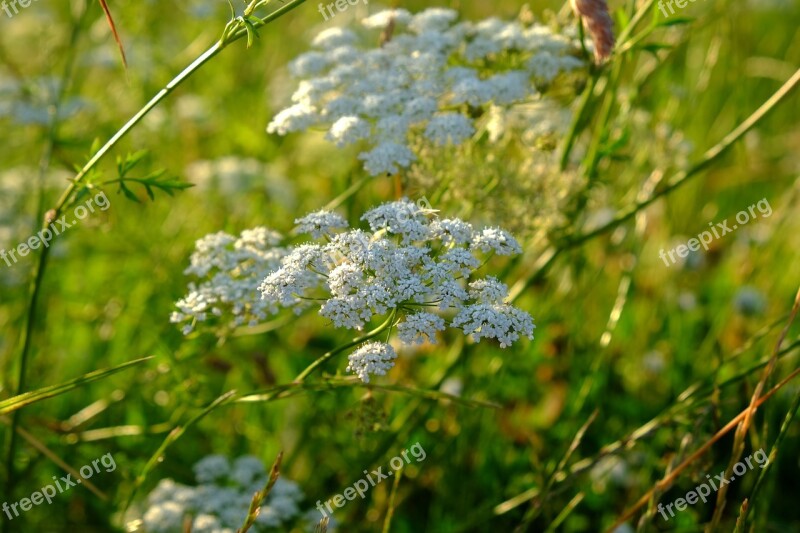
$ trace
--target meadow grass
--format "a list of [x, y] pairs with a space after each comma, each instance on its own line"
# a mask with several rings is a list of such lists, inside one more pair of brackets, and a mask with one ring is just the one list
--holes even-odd
[[[795, 318], [800, 244], [797, 69], [800, 64], [800, 9], [789, 2], [698, 2], [663, 21], [653, 2], [611, 1], [619, 44], [608, 65], [592, 67], [557, 94], [575, 114], [569, 132], [554, 142], [565, 155], [559, 172], [539, 191], [508, 165], [531, 149], [515, 138], [495, 147], [482, 135], [462, 151], [424, 154], [418, 166], [400, 178], [367, 178], [352, 148], [336, 148], [319, 129], [283, 136], [265, 134], [266, 125], [286, 105], [295, 83], [285, 69], [328, 24], [352, 24], [378, 8], [360, 3], [326, 23], [311, 2], [251, 4], [260, 18], [278, 8], [281, 17], [236, 22], [227, 5], [109, 5], [130, 65], [124, 70], [99, 3], [37, 4], [2, 23], [0, 35], [0, 247], [10, 248], [37, 232], [48, 210], [67, 213], [95, 188], [107, 190], [111, 205], [11, 267], [0, 262], [0, 430], [4, 445], [0, 502], [15, 502], [72, 469], [112, 452], [118, 469], [91, 481], [105, 499], [81, 486], [10, 521], [0, 514], [6, 531], [118, 531], [144, 511], [143, 498], [165, 477], [192, 484], [192, 465], [209, 454], [258, 456], [269, 466], [281, 452], [280, 473], [301, 486], [309, 510], [414, 442], [422, 442], [429, 457], [335, 514], [341, 531], [604, 531], [624, 517], [621, 531], [734, 530], [792, 530], [798, 528], [798, 382], [793, 380], [800, 333]], [[448, 331], [436, 346], [425, 345], [399, 357], [389, 374], [366, 385], [344, 372], [351, 335], [312, 312], [297, 318], [286, 312], [259, 325], [184, 336], [168, 317], [187, 288], [184, 273], [196, 240], [219, 230], [234, 234], [261, 224], [289, 235], [294, 219], [331, 203], [352, 223], [371, 206], [398, 198], [398, 188], [412, 199], [427, 197], [442, 215], [510, 228], [526, 252], [492, 268], [509, 286], [513, 304], [534, 315], [536, 336], [504, 350]], [[712, 498], [663, 521], [656, 507], [669, 503], [761, 447], [769, 453], [770, 467], [748, 473]], [[662, 264], [658, 250], [673, 247], [765, 197], [774, 210], [670, 268]], [[492, 3], [442, 2], [470, 20], [517, 17], [523, 4], [504, 0]], [[575, 18], [561, 2], [536, 2], [527, 8], [536, 16], [574, 28]], [[141, 180], [120, 189], [120, 165], [140, 150], [147, 150], [127, 173]], [[127, 134], [104, 147], [136, 113]], [[402, 5], [414, 13], [430, 5], [413, 0]]]

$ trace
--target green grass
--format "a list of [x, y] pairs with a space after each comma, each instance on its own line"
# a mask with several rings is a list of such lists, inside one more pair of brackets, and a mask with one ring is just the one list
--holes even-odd
[[[186, 294], [185, 270], [196, 239], [219, 230], [235, 233], [260, 224], [288, 233], [295, 218], [325, 205], [361, 177], [354, 149], [339, 150], [318, 132], [277, 137], [263, 131], [295, 86], [284, 68], [324, 25], [314, 3], [306, 3], [267, 26], [250, 49], [238, 40], [179, 87], [96, 167], [103, 179], [115, 179], [115, 157], [148, 149], [140, 174], [159, 169], [185, 180], [190, 163], [229, 156], [258, 159], [266, 170], [234, 192], [191, 190], [149, 199], [134, 204], [109, 186], [110, 210], [93, 215], [59, 238], [50, 253], [31, 334], [25, 391], [34, 391], [148, 356], [151, 360], [16, 411], [21, 427], [74, 469], [110, 451], [119, 468], [91, 480], [110, 498], [106, 502], [81, 486], [4, 524], [11, 531], [118, 531], [125, 525], [122, 510], [144, 472], [137, 502], [163, 478], [192, 482], [191, 465], [208, 454], [258, 455], [268, 466], [283, 449], [282, 475], [301, 484], [310, 509], [419, 440], [428, 458], [404, 471], [396, 493], [390, 531], [582, 531], [606, 529], [673, 467], [747, 407], [762, 373], [755, 365], [769, 357], [787, 320], [800, 280], [800, 180], [800, 98], [796, 90], [712, 164], [615, 229], [560, 251], [548, 268], [536, 271], [547, 246], [531, 247], [521, 261], [502, 264], [508, 285], [531, 278], [515, 302], [536, 318], [536, 338], [503, 351], [491, 344], [474, 345], [454, 333], [404, 359], [379, 383], [413, 390], [309, 387], [286, 399], [219, 405], [192, 424], [146, 469], [172, 428], [184, 425], [227, 391], [249, 393], [288, 383], [321, 355], [351, 339], [311, 312], [274, 331], [220, 340], [206, 331], [186, 338], [168, 319], [176, 300]], [[656, 31], [645, 42], [671, 45], [656, 54], [636, 49], [605, 68], [576, 144], [589, 147], [593, 138], [628, 139], [598, 161], [587, 209], [623, 212], [632, 205], [651, 171], [663, 169], [667, 180], [722, 139], [775, 93], [800, 65], [800, 9], [795, 5], [755, 9], [756, 2], [721, 1], [692, 3], [682, 14], [695, 20]], [[105, 142], [162, 87], [220, 36], [230, 11], [225, 5], [110, 4], [130, 62], [124, 73], [98, 3], [37, 3], [9, 20], [0, 11], [0, 89], [14, 79], [25, 87], [10, 103], [16, 108], [40, 97], [40, 79], [68, 75], [64, 99], [80, 98], [92, 104], [51, 131], [7, 117], [0, 99], [0, 185], [19, 166], [33, 169], [0, 221], [11, 228], [0, 248], [10, 248], [38, 230], [38, 222], [91, 154], [94, 141]], [[797, 483], [800, 434], [796, 421], [787, 426], [749, 517], [753, 531], [792, 531], [800, 526]], [[31, 254], [9, 268], [0, 261], [0, 402], [13, 398], [37, 257]], [[455, 181], [435, 209], [489, 223], [524, 222], [527, 197], [508, 203], [502, 186], [490, 192], [485, 204], [470, 203], [457, 194], [504, 172], [504, 164], [464, 159], [445, 167], [435, 158], [429, 164]], [[0, 504], [25, 497], [65, 471], [23, 437], [17, 439], [12, 493], [5, 461], [11, 416], [0, 418], [4, 460], [0, 472]], [[767, 197], [774, 213], [720, 239], [694, 265], [665, 267], [657, 255]], [[745, 454], [772, 447], [800, 389], [794, 380], [761, 407], [747, 436]], [[335, 515], [345, 531], [381, 531], [390, 505], [392, 483], [382, 483]], [[728, 465], [734, 444], [733, 431], [679, 476], [658, 501], [670, 503]], [[694, 505], [666, 523], [655, 513], [641, 531], [700, 531], [714, 511], [714, 502]], [[340, 208], [352, 221], [367, 207], [394, 197], [392, 180], [376, 177]], [[731, 530], [759, 475], [752, 471], [731, 485], [719, 530]], [[521, 3], [449, 2], [468, 19], [517, 16]], [[793, 323], [768, 388], [797, 369], [800, 328]], [[437, 391], [446, 378], [460, 379], [463, 399], [489, 402], [499, 407], [461, 403], [419, 391]], [[603, 448], [619, 441], [617, 476], [601, 476]], [[745, 286], [757, 291], [764, 303], [747, 314], [737, 303]], [[568, 239], [585, 231], [583, 210], [563, 230]], [[346, 355], [324, 363], [325, 374], [344, 374]], [[559, 2], [531, 4], [534, 14], [562, 8]], [[408, 193], [432, 197], [433, 191], [412, 180]], [[653, 429], [626, 444], [626, 438], [655, 418]], [[593, 420], [563, 463], [575, 435], [594, 414]], [[35, 177], [43, 152], [48, 167], [42, 184]], [[637, 126], [627, 103], [648, 114]], [[361, 3], [336, 19], [366, 14]], [[634, 2], [611, 1], [614, 11], [628, 11]], [[189, 97], [196, 99], [201, 118], [191, 118]], [[601, 121], [601, 104], [608, 97], [610, 120]], [[402, 5], [415, 12], [429, 4], [413, 0]], [[189, 14], [200, 7], [213, 13], [202, 19]], [[618, 68], [616, 89], [606, 82]], [[699, 386], [689, 402], [680, 394]]]

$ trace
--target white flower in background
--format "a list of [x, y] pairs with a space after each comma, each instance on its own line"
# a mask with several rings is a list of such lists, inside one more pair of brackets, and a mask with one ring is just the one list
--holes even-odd
[[[406, 344], [435, 343], [437, 334], [448, 327], [447, 317], [433, 312], [455, 312], [455, 317], [449, 325], [460, 329], [477, 341], [483, 338], [497, 339], [502, 347], [509, 346], [523, 336], [532, 338], [534, 326], [529, 314], [505, 303], [508, 287], [493, 277], [473, 278], [474, 273], [486, 262], [486, 254], [509, 255], [522, 252], [513, 236], [497, 228], [474, 229], [469, 223], [456, 219], [437, 219], [435, 210], [404, 200], [382, 204], [368, 211], [361, 219], [369, 225], [370, 231], [346, 229], [337, 233], [331, 231], [344, 225], [326, 226], [325, 220], [334, 215], [326, 212], [319, 212], [297, 220], [311, 235], [327, 237], [325, 244], [307, 243], [299, 244], [283, 257], [280, 267], [266, 275], [259, 287], [267, 308], [276, 311], [280, 306], [300, 311], [319, 301], [319, 314], [337, 327], [362, 331], [371, 321], [392, 319], [400, 340]], [[348, 368], [366, 382], [370, 375], [383, 375], [393, 366], [396, 355], [390, 345], [379, 342], [368, 342], [350, 355]]]
[[341, 229], [349, 227], [346, 220], [338, 214], [323, 210], [321, 210], [305, 216], [294, 221], [297, 226], [297, 232], [311, 234], [313, 238], [318, 238], [324, 236], [332, 236], [334, 233], [333, 229]]
[[518, 21], [508, 22], [493, 18], [478, 22], [457, 22], [458, 13], [449, 9], [431, 8], [413, 15], [401, 8], [372, 14], [361, 22], [366, 28], [378, 33], [392, 23], [394, 27], [391, 38], [376, 49], [377, 35], [361, 36], [342, 28], [327, 28], [312, 41], [313, 50], [296, 58], [288, 67], [299, 83], [292, 97], [294, 105], [279, 112], [266, 128], [268, 132], [282, 135], [319, 126], [327, 128], [327, 139], [341, 146], [363, 142], [366, 148], [358, 155], [369, 175], [394, 174], [418, 161], [420, 147], [431, 141], [438, 146], [463, 144], [479, 129], [475, 124], [491, 105], [506, 105], [543, 100], [541, 93], [563, 72], [569, 72], [586, 65], [579, 58], [578, 41], [555, 33], [548, 27], [540, 24], [524, 25]]
[[340, 147], [357, 141], [369, 137], [371, 130], [368, 122], [356, 116], [343, 116], [336, 121], [331, 127], [326, 138], [336, 143]]
[[143, 517], [144, 524], [148, 533], [169, 533], [181, 531], [186, 508], [174, 502], [167, 501], [151, 507], [147, 510]]
[[256, 191], [264, 191], [275, 203], [290, 207], [296, 202], [295, 183], [291, 181], [274, 165], [265, 163], [257, 159], [226, 156], [212, 160], [200, 160], [190, 163], [185, 169], [185, 179], [195, 185], [187, 191], [201, 195], [207, 200], [209, 191], [221, 194], [226, 200], [235, 201], [237, 207], [240, 207], [241, 195]]
[[234, 461], [233, 466], [229, 473], [231, 479], [239, 485], [245, 487], [250, 487], [255, 486], [256, 490], [264, 486], [267, 480], [267, 474], [263, 462], [255, 456], [247, 455], [238, 458]]
[[454, 113], [448, 113], [436, 116], [429, 121], [426, 127], [424, 135], [428, 139], [439, 145], [444, 145], [449, 143], [456, 144], [460, 144], [471, 136], [475, 130], [470, 120], [466, 117], [460, 114]]
[[366, 18], [361, 21], [363, 26], [370, 29], [383, 29], [394, 19], [395, 24], [406, 25], [413, 19], [411, 13], [404, 9], [400, 8], [401, 9], [392, 9], [381, 11]]
[[82, 98], [74, 97], [64, 97], [60, 99], [59, 105], [54, 107], [55, 103], [59, 98], [62, 82], [59, 78], [49, 76], [29, 79], [22, 83], [14, 79], [5, 79], [0, 76], [0, 119], [7, 118], [19, 125], [49, 125], [53, 120], [60, 121], [66, 121], [73, 118], [79, 114], [94, 110], [96, 106], [91, 102]]
[[[192, 532], [219, 533], [234, 533], [242, 526], [254, 493], [266, 485], [268, 478], [264, 463], [255, 456], [242, 456], [231, 462], [223, 456], [213, 455], [200, 460], [194, 467], [198, 484], [194, 486], [181, 485], [170, 479], [162, 479], [146, 499], [146, 508], [142, 515], [142, 521], [145, 533], [182, 533], [184, 529], [184, 519], [191, 518]], [[276, 482], [259, 511], [259, 516], [251, 530], [258, 533], [265, 533], [277, 530], [286, 531], [304, 523], [307, 515], [301, 513], [300, 504], [304, 496], [298, 485], [281, 475]]]
[[399, 172], [399, 167], [408, 167], [416, 158], [412, 151], [405, 146], [391, 142], [387, 142], [377, 146], [370, 151], [361, 153], [358, 158], [363, 160], [365, 169], [372, 175], [387, 174], [395, 174]]
[[230, 464], [225, 456], [217, 455], [211, 455], [204, 458], [194, 465], [193, 469], [198, 482], [203, 483], [209, 483], [219, 481], [225, 478], [230, 470]]
[[312, 45], [318, 48], [334, 48], [339, 46], [352, 44], [357, 41], [356, 35], [351, 31], [337, 27], [333, 27], [324, 30], [318, 34], [312, 42]]

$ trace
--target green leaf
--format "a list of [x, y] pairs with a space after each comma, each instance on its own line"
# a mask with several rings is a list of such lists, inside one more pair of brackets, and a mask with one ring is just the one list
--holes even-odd
[[6, 414], [43, 400], [57, 396], [90, 383], [110, 376], [114, 374], [145, 362], [153, 358], [151, 357], [140, 358], [111, 368], [91, 372], [73, 380], [57, 385], [41, 388], [34, 391], [27, 392], [2, 401], [0, 401], [0, 415]]
[[91, 154], [95, 154], [99, 151], [102, 146], [102, 142], [100, 138], [99, 137], [95, 137], [90, 148], [90, 152]]
[[688, 24], [695, 21], [696, 19], [692, 17], [674, 17], [676, 18], [671, 18], [661, 21], [655, 25], [658, 27], [667, 27], [671, 26]]
[[124, 183], [121, 179], [119, 182], [120, 186], [120, 192], [122, 192], [126, 198], [137, 203], [142, 203], [139, 199]]
[[621, 31], [628, 27], [630, 23], [630, 19], [627, 14], [625, 9], [619, 8], [621, 9], [616, 10], [615, 14], [617, 19], [619, 23], [619, 31]]
[[664, 50], [670, 50], [675, 47], [671, 45], [663, 43], [649, 43], [640, 45], [635, 48], [637, 48], [650, 53], [657, 57], [657, 51]]
[[248, 20], [243, 18], [241, 19], [244, 24], [246, 28], [247, 36], [247, 48], [251, 47], [257, 34], [256, 30], [252, 23]]

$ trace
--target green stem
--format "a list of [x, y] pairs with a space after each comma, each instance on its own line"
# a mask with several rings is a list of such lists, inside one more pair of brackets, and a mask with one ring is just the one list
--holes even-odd
[[754, 507], [757, 497], [763, 487], [767, 475], [777, 456], [781, 444], [787, 434], [790, 427], [800, 408], [800, 389], [796, 394], [789, 409], [786, 414], [778, 435], [771, 449], [768, 457], [769, 461], [763, 467], [747, 501], [748, 503], [747, 507], [742, 511], [741, 515], [737, 521], [735, 533], [743, 532], [749, 511]]
[[383, 526], [382, 533], [390, 533], [391, 524], [395, 509], [395, 503], [399, 485], [402, 476], [403, 470], [401, 469], [397, 471], [397, 476], [395, 477], [389, 500], [387, 514]]
[[[45, 194], [44, 190], [46, 173], [49, 168], [58, 138], [58, 114], [73, 70], [76, 57], [77, 44], [87, 11], [85, 8], [75, 21], [70, 36], [68, 49], [69, 51], [60, 80], [60, 85], [51, 107], [45, 145], [39, 165], [38, 174], [39, 197], [37, 209], [37, 219], [41, 220], [43, 216]], [[20, 359], [14, 396], [19, 395], [26, 388], [27, 364], [31, 346], [30, 341], [36, 321], [39, 297], [46, 263], [47, 255], [43, 253], [39, 257], [36, 267], [35, 276], [30, 288], [29, 303], [25, 319], [25, 323], [20, 340]], [[21, 411], [16, 411], [12, 414], [6, 461], [6, 494], [12, 495], [16, 482], [16, 474], [14, 466], [14, 458], [16, 451], [18, 429]], [[8, 525], [5, 521], [2, 530], [7, 531]]]
[[[125, 135], [137, 125], [151, 110], [159, 105], [163, 100], [211, 59], [217, 55], [229, 45], [245, 36], [247, 30], [240, 27], [222, 38], [215, 43], [175, 77], [162, 89], [98, 150], [79, 172], [58, 200], [54, 209], [56, 219], [72, 195], [72, 194], [89, 173]], [[260, 19], [256, 26], [263, 26], [281, 16], [306, 1], [304, 0], [292, 0], [273, 12]]]
[[[139, 489], [144, 482], [147, 476], [163, 456], [169, 446], [180, 438], [188, 428], [218, 407], [232, 403], [242, 398], [236, 391], [230, 391], [217, 399], [205, 408], [197, 415], [184, 424], [175, 427], [148, 461], [140, 474], [136, 478], [132, 492], [128, 497], [124, 509], [126, 510], [130, 507]], [[325, 354], [316, 360], [298, 375], [292, 383], [278, 388], [259, 397], [259, 401], [267, 402], [292, 394], [286, 394], [287, 390], [300, 384], [319, 367], [335, 355], [378, 335], [393, 323], [396, 313], [392, 313], [388, 319], [374, 330], [343, 345]]]
[[600, 148], [602, 143], [607, 140], [609, 135], [611, 115], [617, 95], [616, 89], [622, 69], [624, 58], [622, 56], [613, 64], [612, 71], [607, 80], [607, 87], [605, 91], [605, 97], [600, 112], [600, 117], [597, 123], [599, 130], [592, 140], [589, 148], [589, 152], [585, 162], [586, 167], [584, 173], [590, 184], [593, 183], [596, 172], [597, 165], [600, 160]]
[[564, 146], [560, 163], [560, 170], [565, 170], [569, 162], [569, 157], [580, 130], [581, 126], [584, 122], [584, 118], [590, 101], [600, 75], [598, 72], [591, 75], [588, 87], [584, 88], [584, 93], [578, 109], [571, 123]]
[[295, 384], [303, 382], [307, 377], [323, 364], [336, 355], [365, 341], [375, 337], [384, 331], [392, 325], [396, 314], [396, 310], [379, 326], [375, 329], [364, 335], [356, 338], [351, 341], [328, 352], [316, 360], [297, 376], [294, 381]]
[[[99, 149], [83, 167], [62, 194], [56, 204], [52, 218], [57, 218], [75, 191], [88, 174], [126, 134], [134, 128], [150, 111], [156, 107], [184, 81], [208, 61], [222, 51], [227, 44], [220, 40], [213, 45], [180, 73], [163, 88]], [[236, 39], [232, 38], [231, 42]]]

